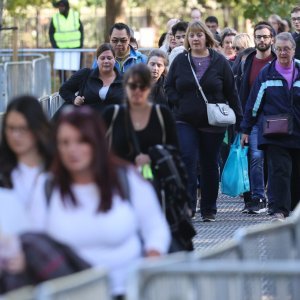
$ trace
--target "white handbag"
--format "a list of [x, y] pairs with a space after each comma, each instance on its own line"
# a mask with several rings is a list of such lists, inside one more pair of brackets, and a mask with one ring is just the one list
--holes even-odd
[[190, 54], [188, 54], [188, 58], [192, 72], [193, 74], [199, 90], [201, 92], [203, 99], [206, 104], [208, 121], [209, 125], [223, 127], [227, 127], [228, 125], [232, 125], [236, 123], [236, 117], [234, 112], [227, 103], [209, 103], [198, 80], [194, 70], [191, 64], [190, 58]]

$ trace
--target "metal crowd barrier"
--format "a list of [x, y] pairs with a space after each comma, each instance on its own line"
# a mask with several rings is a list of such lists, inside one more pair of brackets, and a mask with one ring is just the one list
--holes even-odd
[[75, 274], [44, 282], [35, 287], [26, 287], [9, 293], [3, 296], [2, 300], [69, 300], [93, 300], [97, 299], [106, 300], [111, 300], [107, 272], [99, 269], [90, 269]]
[[49, 119], [51, 119], [64, 102], [64, 101], [58, 92], [48, 96], [46, 96], [38, 99], [42, 107], [44, 112]]
[[34, 295], [34, 288], [30, 286], [27, 286], [8, 293], [6, 294], [1, 298], [1, 295], [0, 298], [2, 300], [35, 300]]
[[[230, 262], [222, 260], [214, 261], [195, 261], [175, 264], [171, 266], [152, 266], [152, 267], [140, 265], [132, 275], [130, 279], [127, 291], [127, 300], [175, 300], [260, 300], [298, 300], [300, 293], [300, 262], [286, 262], [270, 261], [264, 264], [258, 261]], [[264, 285], [265, 278], [269, 283], [268, 287]]]
[[31, 61], [7, 62], [0, 64], [0, 111], [5, 111], [5, 110], [10, 99], [17, 96], [25, 94], [29, 94], [33, 95], [37, 97], [42, 97], [51, 94], [51, 67], [50, 58], [46, 56], [34, 59]]

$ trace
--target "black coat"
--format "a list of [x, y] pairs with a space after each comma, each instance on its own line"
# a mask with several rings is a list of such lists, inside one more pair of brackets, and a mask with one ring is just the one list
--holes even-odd
[[163, 105], [168, 106], [167, 96], [164, 90], [165, 76], [162, 75], [158, 80], [152, 87], [151, 92], [149, 96], [149, 100], [153, 103]]
[[103, 83], [101, 79], [99, 79], [99, 69], [89, 69], [85, 68], [78, 71], [67, 81], [62, 85], [59, 91], [62, 98], [68, 103], [72, 103], [76, 97], [75, 93], [79, 91], [79, 95], [85, 97], [84, 105], [90, 105], [98, 110], [102, 111], [104, 107], [108, 105], [115, 104], [121, 104], [124, 99], [124, 91], [122, 83], [122, 76], [115, 69], [117, 76], [110, 86], [105, 100], [101, 100], [99, 96], [99, 90], [103, 87]]
[[[201, 127], [209, 127], [208, 122], [206, 105], [196, 83], [188, 61], [187, 52], [183, 52], [176, 57], [171, 66], [166, 81], [165, 88], [168, 100], [174, 107], [174, 112], [176, 120], [188, 123], [198, 128]], [[211, 58], [210, 65], [200, 80], [200, 85], [201, 85], [209, 103], [224, 103], [228, 102], [230, 106], [235, 112], [238, 126], [242, 118], [242, 111], [236, 88], [233, 74], [230, 65], [224, 56], [209, 48], [209, 53]], [[191, 59], [193, 67], [195, 68]]]

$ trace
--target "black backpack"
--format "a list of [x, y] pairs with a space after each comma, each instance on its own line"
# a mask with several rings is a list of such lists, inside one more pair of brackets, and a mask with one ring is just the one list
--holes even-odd
[[151, 167], [155, 180], [154, 184], [161, 202], [162, 207], [164, 211], [172, 233], [172, 243], [170, 252], [174, 252], [184, 250], [189, 251], [193, 251], [193, 245], [192, 238], [197, 234], [190, 220], [188, 209], [188, 205], [189, 195], [186, 188], [188, 180], [184, 164], [182, 161], [178, 151], [174, 146], [168, 145], [157, 145], [150, 148], [148, 152], [151, 159]]

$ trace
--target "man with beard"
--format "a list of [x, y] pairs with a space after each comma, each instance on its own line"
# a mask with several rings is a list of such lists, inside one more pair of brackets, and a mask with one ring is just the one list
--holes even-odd
[[[236, 82], [243, 109], [244, 110], [252, 86], [260, 71], [277, 56], [272, 50], [272, 47], [274, 35], [274, 31], [271, 25], [267, 22], [262, 21], [255, 25], [254, 30], [254, 36], [255, 46], [252, 50], [246, 49], [247, 54], [240, 62], [236, 74]], [[257, 135], [259, 126], [258, 125], [261, 120], [258, 120], [257, 124], [253, 128], [251, 133], [249, 136], [249, 150], [248, 154], [249, 162], [249, 174], [251, 190], [250, 193], [245, 193], [244, 198], [245, 206], [242, 212], [252, 214], [259, 214], [266, 211], [266, 199], [264, 189], [264, 151], [257, 149]]]
[[291, 17], [292, 25], [295, 30], [296, 31], [292, 33], [292, 35], [296, 43], [296, 47], [295, 56], [296, 59], [300, 59], [300, 6], [296, 6], [298, 7], [294, 7], [291, 12]]

